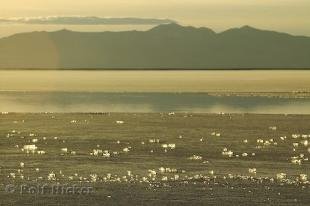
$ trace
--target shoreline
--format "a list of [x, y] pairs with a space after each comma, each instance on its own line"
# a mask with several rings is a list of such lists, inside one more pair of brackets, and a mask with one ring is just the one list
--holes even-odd
[[142, 69], [136, 68], [0, 68], [0, 71], [54, 71], [106, 71], [309, 71], [310, 69], [310, 68], [140, 68]]
[[310, 98], [310, 91], [294, 91], [288, 92], [290, 91], [284, 92], [286, 91], [276, 92], [236, 92], [232, 91], [212, 92], [207, 92], [209, 91], [202, 92], [188, 91], [184, 92], [158, 91], [153, 91], [149, 92], [145, 91], [100, 91], [78, 90], [76, 91], [69, 90], [65, 91], [65, 90], [61, 91], [57, 90], [0, 90], [0, 94], [3, 93], [52, 93], [67, 93], [71, 94], [78, 93], [90, 93], [113, 94], [203, 94], [211, 96], [222, 97], [227, 97], [231, 96], [238, 97], [263, 97], [278, 98], [297, 99]]

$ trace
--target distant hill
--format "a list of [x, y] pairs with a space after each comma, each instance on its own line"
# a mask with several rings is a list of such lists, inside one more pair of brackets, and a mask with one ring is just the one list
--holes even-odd
[[75, 32], [64, 30], [53, 32], [41, 32], [23, 33], [0, 39], [0, 68], [52, 68], [59, 69], [70, 68], [74, 69], [83, 68], [105, 68], [109, 69], [122, 68], [148, 69], [152, 68], [161, 69], [217, 69], [269, 68], [273, 69], [280, 68], [310, 68], [310, 37], [295, 36], [277, 32], [260, 30], [247, 26], [231, 29], [221, 33], [217, 33], [207, 28], [184, 27], [177, 24], [164, 24], [147, 31], [105, 32]]

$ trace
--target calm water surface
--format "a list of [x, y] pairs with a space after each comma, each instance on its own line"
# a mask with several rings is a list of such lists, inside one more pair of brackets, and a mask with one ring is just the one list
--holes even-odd
[[254, 113], [283, 113], [310, 114], [310, 99], [294, 99], [263, 97], [224, 97], [210, 96], [205, 92], [277, 92], [310, 91], [310, 71], [0, 71], [0, 112], [168, 112], [172, 111], [179, 112], [224, 112], [239, 113], [243, 112]]
[[215, 96], [211, 96], [205, 93], [115, 93], [93, 92], [0, 92], [0, 111], [5, 112], [169, 112], [173, 111], [178, 112], [199, 112], [216, 113], [220, 112], [235, 113], [281, 113], [310, 114], [310, 99], [293, 99], [281, 98], [259, 97], [245, 97], [227, 96], [221, 97]]

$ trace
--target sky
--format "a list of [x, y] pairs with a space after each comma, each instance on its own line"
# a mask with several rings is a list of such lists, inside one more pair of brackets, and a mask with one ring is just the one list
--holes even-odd
[[[250, 25], [259, 28], [287, 32], [293, 34], [310, 36], [310, 0], [157, 0], [155, 1], [147, 0], [52, 0], [0, 0], [1, 4], [0, 11], [0, 19], [19, 17], [72, 16], [123, 17], [154, 18], [171, 19], [183, 25], [201, 26], [208, 27], [216, 31], [222, 31], [234, 27], [239, 27], [245, 25]], [[0, 37], [8, 34], [29, 30], [53, 30], [59, 27], [66, 27], [78, 30], [103, 30], [110, 27], [94, 26], [79, 26], [73, 27], [69, 25], [58, 26], [19, 25], [0, 23]]]

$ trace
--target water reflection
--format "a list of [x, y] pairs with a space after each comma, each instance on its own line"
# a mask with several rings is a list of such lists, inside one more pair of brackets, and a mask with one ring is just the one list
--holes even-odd
[[215, 113], [219, 112], [236, 113], [283, 113], [306, 114], [310, 114], [310, 99], [291, 99], [281, 98], [259, 97], [238, 97], [234, 96], [226, 97], [211, 96], [205, 93], [114, 93], [92, 92], [0, 92], [0, 111], [11, 112], [167, 112], [171, 111], [182, 112], [198, 112]]

